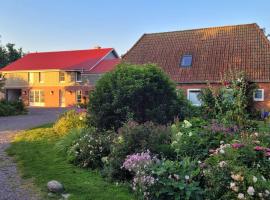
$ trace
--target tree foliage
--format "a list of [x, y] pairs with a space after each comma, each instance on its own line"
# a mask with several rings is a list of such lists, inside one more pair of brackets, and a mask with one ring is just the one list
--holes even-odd
[[0, 68], [1, 68], [9, 64], [10, 63], [15, 61], [23, 56], [24, 54], [21, 47], [17, 49], [15, 48], [15, 44], [13, 44], [9, 43], [4, 46], [0, 46]]
[[177, 95], [175, 85], [163, 71], [153, 64], [139, 65], [133, 65], [124, 63], [119, 65], [117, 69], [103, 76], [98, 82], [94, 91], [90, 94], [89, 109], [89, 120], [91, 124], [99, 128], [104, 129], [118, 128], [129, 119], [133, 120], [140, 123], [148, 121], [152, 121], [160, 124], [164, 124], [173, 121], [174, 117], [178, 116], [181, 106], [180, 99]]

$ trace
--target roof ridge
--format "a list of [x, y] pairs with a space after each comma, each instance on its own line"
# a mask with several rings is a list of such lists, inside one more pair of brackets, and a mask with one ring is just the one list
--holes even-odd
[[91, 49], [83, 49], [79, 50], [81, 49], [73, 50], [68, 50], [54, 51], [45, 51], [43, 52], [44, 51], [40, 52], [30, 52], [25, 55], [33, 54], [46, 53], [52, 53], [67, 52], [73, 52], [84, 51], [99, 50], [113, 49], [115, 48], [110, 47], [112, 48], [107, 48], [93, 49], [95, 48]]
[[151, 33], [144, 33], [144, 35], [148, 35], [163, 34], [169, 33], [182, 32], [193, 31], [206, 30], [211, 29], [226, 28], [232, 27], [247, 26], [255, 25], [255, 26], [259, 27], [257, 23], [250, 23], [248, 24], [244, 24], [232, 25], [216, 26], [203, 28], [199, 28], [189, 29], [184, 30], [168, 31], [161, 32]]

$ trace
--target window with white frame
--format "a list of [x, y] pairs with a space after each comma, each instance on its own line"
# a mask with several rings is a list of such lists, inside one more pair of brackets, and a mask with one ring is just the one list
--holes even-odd
[[76, 99], [77, 103], [81, 103], [82, 101], [82, 91], [81, 90], [77, 90], [76, 93]]
[[64, 82], [65, 80], [65, 73], [63, 72], [59, 72], [59, 80], [60, 82]]
[[198, 106], [202, 105], [201, 104], [201, 102], [199, 98], [198, 97], [201, 91], [201, 89], [188, 89], [187, 93], [188, 91], [187, 97], [189, 101], [191, 101], [192, 104]]
[[76, 82], [81, 82], [82, 81], [82, 77], [81, 72], [76, 72]]
[[253, 97], [254, 101], [264, 101], [264, 89], [258, 89], [254, 91]]

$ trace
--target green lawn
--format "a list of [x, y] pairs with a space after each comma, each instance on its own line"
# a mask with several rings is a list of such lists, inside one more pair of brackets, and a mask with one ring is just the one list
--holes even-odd
[[[51, 180], [57, 180], [63, 183], [67, 193], [72, 194], [69, 199], [84, 200], [89, 200], [93, 199], [98, 200], [112, 199], [119, 200], [129, 200], [134, 198], [128, 188], [123, 186], [118, 186], [103, 179], [98, 172], [81, 169], [70, 164], [65, 160], [65, 156], [58, 152], [55, 148], [55, 143], [60, 139], [56, 139], [54, 132], [50, 129], [50, 125], [49, 125], [26, 131], [17, 136], [8, 151], [9, 154], [15, 157], [24, 178], [33, 178], [34, 182], [42, 191], [46, 200], [48, 192], [46, 186], [47, 182]], [[52, 199], [59, 199], [59, 197], [49, 198]]]

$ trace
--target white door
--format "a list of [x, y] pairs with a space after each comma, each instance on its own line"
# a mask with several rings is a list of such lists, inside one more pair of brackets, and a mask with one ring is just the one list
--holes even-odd
[[42, 90], [32, 90], [30, 91], [29, 100], [29, 105], [32, 106], [43, 106], [45, 105], [44, 100], [44, 91]]

